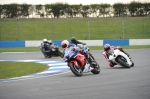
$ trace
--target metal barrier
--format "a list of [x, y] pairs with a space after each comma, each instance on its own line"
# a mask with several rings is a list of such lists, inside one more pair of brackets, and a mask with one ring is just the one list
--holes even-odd
[[[128, 39], [130, 40], [126, 39], [122, 40], [123, 39], [119, 40], [78, 40], [87, 44], [87, 46], [102, 46], [107, 43], [111, 44], [109, 45], [120, 46], [124, 46], [139, 45], [150, 45], [150, 39]], [[0, 48], [4, 48], [19, 47], [36, 47], [40, 46], [40, 45], [42, 41], [40, 40], [33, 41], [35, 40], [31, 41], [0, 41]], [[56, 44], [60, 47], [61, 45], [61, 41], [63, 40], [52, 40], [50, 41]]]

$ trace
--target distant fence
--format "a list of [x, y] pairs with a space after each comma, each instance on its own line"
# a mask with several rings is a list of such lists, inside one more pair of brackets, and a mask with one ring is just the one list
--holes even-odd
[[43, 38], [47, 38], [50, 40], [59, 40], [68, 39], [72, 37], [76, 37], [77, 39], [84, 40], [93, 40], [114, 39], [150, 39], [150, 17], [146, 16], [142, 16], [144, 17], [115, 17], [101, 18], [103, 17], [95, 18], [22, 18], [18, 19], [12, 18], [1, 18], [0, 21], [0, 41], [9, 40], [42, 40]]
[[[78, 41], [84, 42], [88, 45], [86, 46], [102, 46], [107, 43], [111, 44], [109, 45], [120, 46], [125, 46], [140, 45], [150, 45], [150, 39], [125, 39], [123, 40], [80, 40]], [[0, 41], [0, 48], [5, 48], [20, 47], [36, 47], [40, 46], [40, 45], [42, 41], [40, 40], [35, 40], [31, 41]], [[61, 45], [61, 41], [63, 40], [51, 40], [52, 42], [56, 44], [60, 47]]]

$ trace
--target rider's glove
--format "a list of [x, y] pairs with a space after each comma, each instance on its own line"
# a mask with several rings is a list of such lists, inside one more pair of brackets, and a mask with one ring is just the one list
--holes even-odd
[[88, 52], [88, 50], [84, 48], [83, 51], [86, 55]]

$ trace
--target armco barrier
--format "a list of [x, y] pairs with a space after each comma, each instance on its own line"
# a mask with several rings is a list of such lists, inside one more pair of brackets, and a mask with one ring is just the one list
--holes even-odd
[[130, 39], [129, 42], [130, 40], [129, 45], [133, 46], [131, 45], [150, 45], [150, 39]]
[[41, 45], [42, 40], [33, 40], [29, 41], [25, 41], [25, 47], [37, 47]]
[[[150, 39], [128, 39], [130, 40], [126, 39], [121, 39], [117, 40], [78, 40], [87, 44], [87, 46], [102, 46], [107, 43], [111, 44], [109, 45], [119, 46], [123, 46], [138, 45], [150, 45]], [[37, 47], [41, 45], [42, 40], [33, 40], [29, 41], [0, 41], [0, 48], [4, 48], [19, 47]], [[51, 41], [55, 43], [60, 47], [61, 45], [61, 41], [63, 40], [53, 40]]]
[[52, 42], [53, 42], [59, 46], [61, 46], [61, 44], [62, 40], [52, 40]]
[[25, 47], [25, 41], [0, 41], [0, 48], [4, 48], [17, 47]]
[[129, 46], [129, 40], [123, 40], [125, 39], [121, 40], [103, 40], [103, 46], [105, 44], [109, 44], [115, 46]]

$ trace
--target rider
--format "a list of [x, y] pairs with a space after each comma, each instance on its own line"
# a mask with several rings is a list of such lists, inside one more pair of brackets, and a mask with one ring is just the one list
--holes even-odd
[[[41, 44], [41, 47], [40, 47], [42, 51], [42, 52], [46, 58], [47, 56], [48, 55], [44, 54], [44, 51], [50, 49], [50, 46], [54, 43], [48, 41], [47, 38], [44, 38]], [[47, 47], [47, 43], [48, 45], [49, 47]]]
[[[89, 59], [89, 54], [88, 53], [89, 49], [85, 48], [80, 48], [83, 50], [80, 50], [81, 55], [82, 54], [87, 58], [88, 58], [89, 63], [91, 63], [92, 59], [90, 57]], [[74, 37], [71, 38], [71, 43], [76, 44], [74, 45], [81, 44], [85, 45], [87, 44], [79, 41]]]
[[68, 40], [63, 40], [61, 43], [62, 48], [65, 48], [63, 49], [63, 53], [65, 56], [65, 52], [66, 48], [70, 48], [74, 51], [79, 52], [80, 51], [79, 46], [78, 48], [75, 44], [71, 43], [69, 44]]
[[104, 50], [103, 54], [106, 59], [107, 60], [108, 60], [110, 67], [114, 67], [112, 66], [117, 65], [111, 61], [109, 61], [109, 54], [110, 56], [113, 52], [114, 53], [115, 48], [116, 49], [120, 49], [119, 50], [124, 53], [129, 57], [129, 54], [124, 51], [120, 46], [110, 46], [110, 44], [105, 44], [104, 46]]
[[44, 38], [41, 44], [41, 47], [44, 48], [45, 48], [46, 43], [47, 44], [52, 45], [52, 42], [49, 42], [47, 38]]
[[72, 43], [68, 44], [70, 43], [66, 40], [63, 40], [61, 43], [62, 48], [64, 48], [63, 53], [64, 55], [65, 53], [65, 48], [70, 48], [71, 47], [73, 51], [79, 52], [80, 53], [84, 55], [85, 56], [87, 56], [88, 52], [87, 50], [83, 50], [79, 47], [74, 44], [75, 43]]
[[[65, 52], [66, 48], [70, 48], [74, 51], [78, 53], [80, 53], [84, 55], [84, 56], [88, 56], [88, 51], [86, 50], [83, 51], [83, 50], [74, 44], [72, 43], [68, 44], [70, 43], [66, 40], [63, 40], [61, 43], [62, 48], [64, 48], [63, 51], [64, 56], [65, 54]], [[91, 70], [94, 68], [90, 67], [90, 71]], [[65, 57], [65, 58], [66, 58], [67, 57]]]
[[77, 38], [73, 37], [71, 39], [71, 43], [76, 44], [74, 45], [81, 44], [86, 45], [86, 43], [81, 42], [75, 39]]

